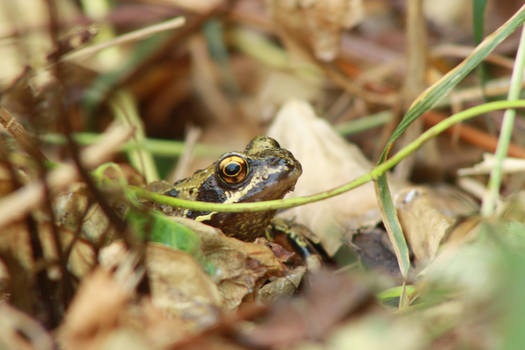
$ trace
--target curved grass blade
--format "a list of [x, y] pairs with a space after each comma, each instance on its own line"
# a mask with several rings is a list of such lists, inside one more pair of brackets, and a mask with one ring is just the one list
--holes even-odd
[[409, 125], [423, 113], [431, 108], [453, 88], [495, 49], [495, 47], [516, 30], [525, 20], [525, 5], [523, 5], [510, 19], [494, 32], [485, 38], [474, 50], [468, 57], [434, 84], [423, 92], [413, 103], [389, 139], [379, 159], [379, 163], [383, 162], [386, 158], [395, 140], [407, 129]]
[[[520, 25], [525, 21], [525, 5], [518, 10], [519, 11], [497, 30], [480, 43], [466, 59], [421, 94], [413, 103], [388, 141], [379, 159], [378, 164], [383, 163], [386, 159], [391, 148], [396, 139], [406, 130], [411, 123], [432, 107], [442, 98], [468, 74], [483, 61], [486, 56], [491, 53], [498, 44], [512, 33]], [[410, 265], [408, 250], [402, 229], [397, 216], [388, 185], [387, 180], [386, 173], [382, 173], [377, 179], [375, 183], [379, 206], [381, 210], [383, 221], [387, 230], [390, 240], [394, 246], [394, 251], [400, 267], [401, 274], [406, 278]]]
[[[497, 147], [495, 154], [495, 158], [496, 162], [494, 168], [492, 169], [488, 185], [488, 190], [484, 196], [481, 211], [482, 215], [486, 217], [493, 215], [499, 195], [502, 178], [502, 169], [503, 161], [507, 154], [512, 135], [516, 110], [512, 109], [507, 109], [504, 115]], [[508, 96], [508, 101], [513, 101], [518, 99], [521, 91], [521, 83], [523, 79], [523, 74], [525, 63], [525, 24], [522, 28], [522, 32], [519, 47], [516, 56], [513, 72], [511, 78], [511, 84]]]
[[409, 251], [397, 214], [386, 179], [386, 175], [382, 175], [375, 183], [376, 194], [378, 199], [378, 203], [386, 230], [390, 240], [392, 243], [401, 274], [405, 281], [410, 267]]

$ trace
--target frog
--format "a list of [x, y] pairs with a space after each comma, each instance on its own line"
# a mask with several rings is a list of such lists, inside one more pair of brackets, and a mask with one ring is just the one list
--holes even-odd
[[[293, 189], [302, 172], [302, 168], [300, 163], [289, 150], [282, 148], [276, 140], [267, 136], [257, 136], [250, 141], [243, 152], [229, 152], [224, 154], [215, 162], [203, 169], [198, 170], [190, 176], [175, 182], [167, 188], [157, 185], [149, 189], [169, 196], [196, 201], [227, 203], [252, 202], [281, 199]], [[275, 218], [276, 210], [234, 213], [206, 212], [161, 205], [160, 208], [166, 215], [187, 217], [220, 229], [227, 236], [250, 242], [264, 235], [268, 240], [275, 241], [276, 228], [279, 232], [285, 228], [285, 234], [296, 252], [303, 256], [310, 255], [309, 245], [306, 239], [290, 230], [294, 225]]]

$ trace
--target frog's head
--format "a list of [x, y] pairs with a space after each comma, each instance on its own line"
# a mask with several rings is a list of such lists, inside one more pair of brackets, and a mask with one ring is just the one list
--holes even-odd
[[[282, 198], [288, 191], [292, 190], [302, 171], [301, 165], [288, 150], [281, 148], [277, 141], [269, 137], [261, 136], [253, 139], [247, 146], [244, 152], [232, 152], [224, 154], [217, 162], [204, 169], [195, 172], [191, 177], [177, 181], [170, 190], [164, 193], [171, 196], [209, 202], [229, 203], [262, 201]], [[225, 234], [250, 241], [262, 234], [275, 214], [275, 210], [268, 211], [235, 213], [207, 212], [184, 210], [180, 214], [222, 229]]]
[[247, 146], [244, 152], [231, 152], [223, 155], [215, 164], [215, 190], [225, 191], [222, 202], [232, 203], [269, 200], [282, 198], [288, 191], [292, 190], [302, 171], [301, 165], [288, 150], [281, 148], [278, 142], [269, 137], [260, 136], [253, 139]]

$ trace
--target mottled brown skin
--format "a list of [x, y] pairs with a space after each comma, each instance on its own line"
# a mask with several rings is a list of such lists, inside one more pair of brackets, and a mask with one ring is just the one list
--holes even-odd
[[[302, 171], [301, 165], [288, 150], [281, 148], [275, 139], [264, 136], [260, 136], [253, 139], [242, 153], [232, 152], [225, 154], [216, 162], [204, 169], [199, 170], [189, 177], [175, 182], [172, 188], [167, 191], [163, 190], [164, 194], [175, 197], [208, 202], [234, 203], [243, 202], [254, 202], [267, 200], [280, 199], [293, 188]], [[273, 218], [275, 211], [236, 213], [203, 212], [169, 207], [162, 207], [163, 211], [169, 215], [185, 216], [221, 229], [225, 234], [246, 241], [251, 241], [264, 234], [265, 230]], [[224, 180], [219, 164], [223, 161], [235, 156], [241, 157], [247, 166], [246, 176], [237, 183], [229, 183]]]

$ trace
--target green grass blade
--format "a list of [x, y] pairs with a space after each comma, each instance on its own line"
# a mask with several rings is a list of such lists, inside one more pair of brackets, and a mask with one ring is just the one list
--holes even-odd
[[[484, 34], [484, 17], [486, 8], [487, 0], [472, 0], [473, 10], [473, 29], [475, 44], [478, 45], [482, 41]], [[488, 73], [487, 66], [483, 61], [479, 66], [477, 73], [478, 74], [483, 92], [485, 92], [485, 88], [487, 83], [490, 79], [489, 71]]]
[[[423, 92], [413, 103], [388, 141], [379, 159], [379, 164], [383, 163], [386, 159], [391, 148], [396, 139], [406, 130], [411, 123], [432, 107], [471, 72], [475, 68], [480, 64], [487, 55], [491, 53], [498, 44], [512, 33], [520, 25], [525, 21], [525, 4], [519, 11], [497, 30], [480, 43], [466, 59], [440, 79], [440, 80]], [[406, 278], [410, 265], [408, 254], [408, 248], [399, 222], [388, 186], [386, 173], [382, 173], [376, 180], [376, 191], [378, 195], [378, 204], [381, 209], [383, 221], [388, 232], [389, 237], [394, 247], [394, 249], [402, 275]]]
[[484, 58], [490, 54], [499, 43], [500, 43], [512, 33], [525, 21], [525, 5], [523, 5], [511, 18], [498, 29], [483, 40], [466, 59], [421, 94], [413, 103], [388, 141], [380, 157], [379, 162], [383, 162], [386, 158], [390, 149], [397, 138], [407, 129], [409, 125], [423, 113], [431, 108], [462, 80], [468, 74], [482, 62]]
[[[503, 161], [507, 154], [512, 134], [516, 112], [514, 109], [510, 109], [505, 112], [503, 120], [497, 147], [495, 154], [495, 165], [491, 172], [488, 186], [488, 190], [484, 198], [481, 211], [483, 216], [489, 216], [493, 215], [497, 200], [499, 196], [499, 192], [502, 179], [502, 169]], [[523, 74], [525, 63], [525, 25], [523, 25], [519, 47], [516, 56], [513, 72], [511, 78], [511, 83], [508, 95], [508, 101], [514, 101], [519, 98], [521, 90], [521, 83], [523, 79]]]
[[484, 33], [484, 17], [486, 6], [487, 0], [473, 0], [473, 27], [474, 37], [476, 45], [482, 41]]
[[[111, 108], [114, 114], [115, 118], [125, 125], [134, 128], [135, 132], [133, 140], [137, 142], [143, 142], [145, 138], [145, 134], [142, 120], [138, 114], [139, 113], [133, 96], [128, 92], [122, 89], [121, 89], [112, 96], [109, 102]], [[154, 160], [150, 152], [144, 149], [137, 148], [126, 151], [132, 165], [143, 174], [147, 182], [151, 182], [159, 179], [159, 177]]]
[[401, 226], [397, 217], [396, 209], [394, 205], [388, 185], [386, 175], [382, 175], [375, 183], [376, 192], [378, 199], [378, 204], [382, 214], [384, 224], [387, 230], [389, 238], [393, 245], [394, 250], [403, 279], [406, 280], [410, 266], [409, 251]]

